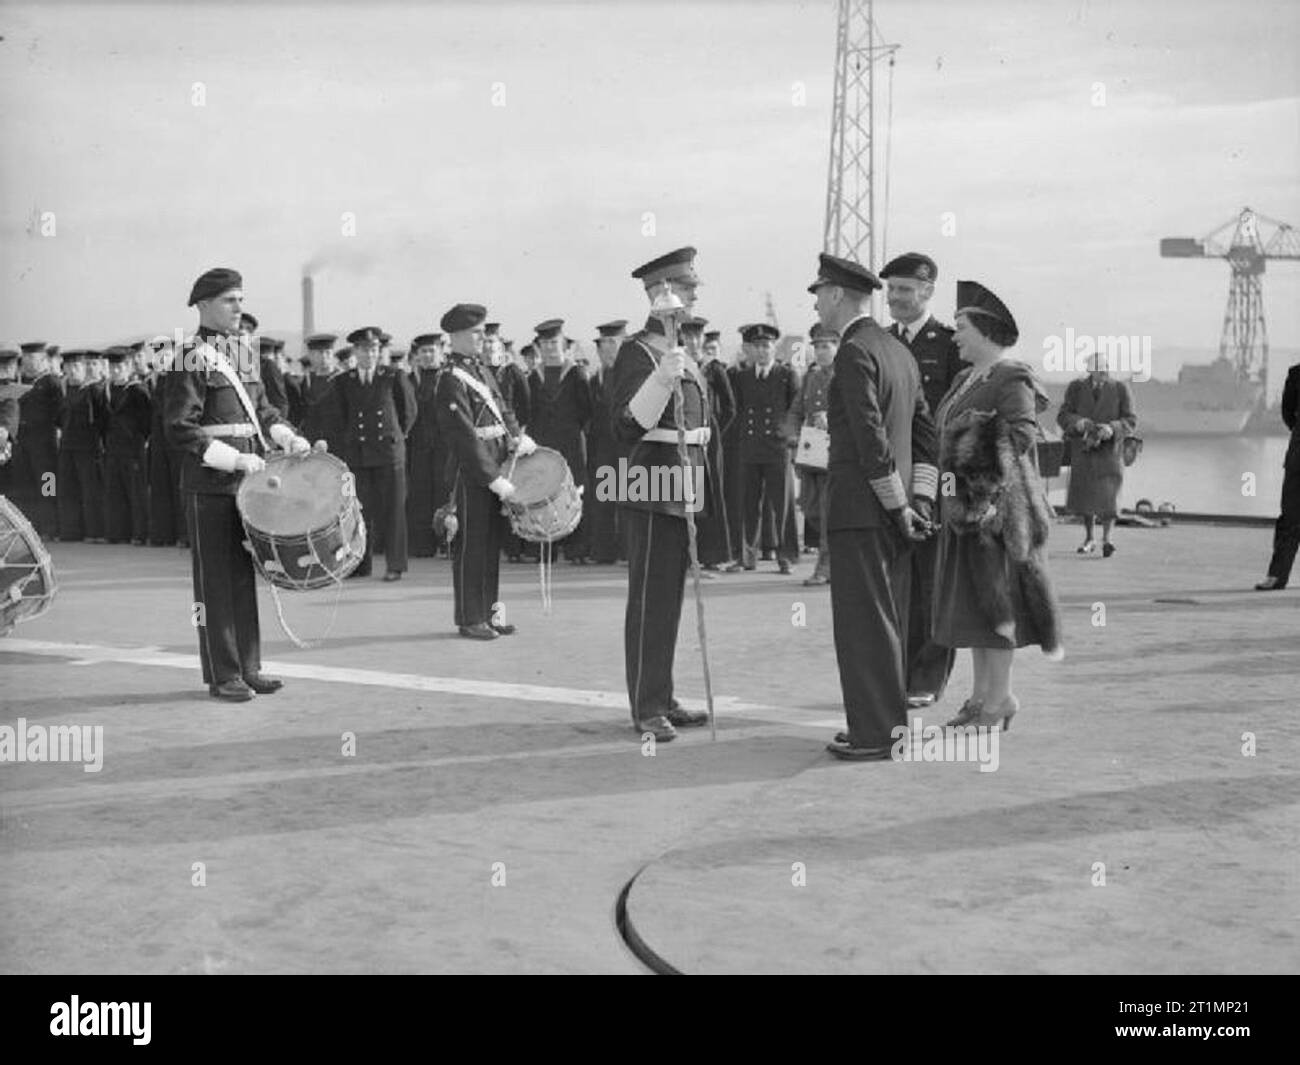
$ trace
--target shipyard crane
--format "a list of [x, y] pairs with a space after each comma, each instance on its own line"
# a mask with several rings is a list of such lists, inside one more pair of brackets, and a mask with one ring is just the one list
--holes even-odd
[[1237, 216], [1203, 238], [1165, 238], [1160, 241], [1160, 255], [1169, 258], [1221, 258], [1229, 261], [1230, 281], [1220, 344], [1220, 358], [1234, 363], [1239, 380], [1255, 382], [1267, 389], [1268, 344], [1263, 305], [1261, 280], [1268, 260], [1300, 260], [1300, 234], [1288, 224], [1271, 219], [1246, 207]]

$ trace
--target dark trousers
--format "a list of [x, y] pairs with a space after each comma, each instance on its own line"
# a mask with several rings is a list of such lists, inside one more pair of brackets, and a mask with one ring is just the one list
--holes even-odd
[[446, 500], [435, 500], [434, 469], [434, 451], [423, 448], [411, 448], [408, 453], [408, 483], [406, 503], [406, 519], [409, 553], [415, 557], [431, 557], [437, 554], [437, 544], [432, 527], [434, 511]]
[[831, 570], [830, 561], [830, 548], [826, 531], [829, 500], [829, 484], [827, 471], [806, 468], [801, 470], [802, 498], [804, 513], [804, 539], [807, 546], [817, 546], [818, 554], [813, 575], [829, 578]]
[[384, 553], [387, 571], [404, 572], [408, 567], [406, 508], [406, 487], [404, 462], [388, 466], [354, 468], [357, 496], [361, 505], [368, 532], [364, 558], [359, 568], [364, 573], [370, 572], [373, 554]]
[[745, 529], [744, 485], [743, 468], [740, 463], [738, 443], [724, 441], [723, 450], [724, 481], [723, 485], [726, 507], [730, 553], [733, 560], [740, 560], [744, 557]]
[[197, 624], [203, 679], [208, 684], [218, 684], [261, 673], [260, 632], [253, 559], [243, 545], [245, 532], [232, 495], [192, 493], [186, 493], [184, 504], [191, 548], [195, 610], [190, 616]]
[[589, 527], [591, 556], [597, 563], [613, 563], [619, 561], [624, 555], [620, 532], [621, 512], [616, 502], [596, 500], [596, 479], [593, 473], [589, 478], [583, 500], [583, 505]]
[[1300, 542], [1300, 466], [1295, 466], [1285, 472], [1281, 501], [1281, 512], [1275, 526], [1274, 545], [1267, 575], [1276, 577], [1281, 585], [1287, 585]]
[[21, 427], [13, 455], [15, 495], [21, 509], [39, 536], [51, 539], [59, 534], [56, 504], [57, 480], [57, 444], [52, 436], [38, 435], [33, 439], [24, 440]]
[[910, 552], [911, 564], [911, 587], [907, 646], [908, 694], [932, 693], [937, 700], [942, 697], [955, 661], [956, 649], [933, 643], [933, 596], [938, 557], [938, 537], [913, 545]]
[[155, 545], [171, 545], [184, 536], [183, 502], [180, 487], [182, 453], [166, 447], [159, 440], [152, 440], [149, 449], [149, 541]]
[[911, 562], [909, 550], [899, 533], [889, 527], [830, 531], [829, 535], [832, 577], [831, 594], [834, 639], [850, 742], [858, 747], [883, 747], [893, 744], [892, 729], [907, 725], [905, 655]]
[[629, 588], [625, 619], [625, 663], [631, 713], [634, 724], [665, 713], [673, 704], [673, 667], [687, 571], [689, 567], [688, 531], [684, 518], [637, 508], [625, 507], [621, 508], [629, 559]]
[[148, 496], [144, 449], [137, 453], [109, 453], [105, 459], [105, 535], [112, 542], [135, 540], [144, 541], [148, 530]]
[[103, 537], [104, 499], [100, 457], [92, 451], [74, 451], [62, 450], [58, 458], [58, 481], [57, 504], [60, 540], [77, 541], [86, 538], [97, 539]]
[[[793, 474], [790, 461], [782, 460], [746, 463], [742, 467], [744, 483], [745, 562], [750, 565], [760, 540], [760, 521], [764, 521], [775, 530], [775, 548], [778, 558], [794, 563], [798, 560], [798, 539], [794, 508], [795, 495]], [[763, 536], [763, 549], [768, 550], [767, 537]]]
[[501, 547], [507, 531], [507, 520], [501, 513], [501, 501], [488, 489], [470, 485], [463, 476], [456, 489], [456, 514], [459, 526], [451, 545], [454, 595], [454, 622], [459, 627], [492, 622], [499, 599], [499, 574]]

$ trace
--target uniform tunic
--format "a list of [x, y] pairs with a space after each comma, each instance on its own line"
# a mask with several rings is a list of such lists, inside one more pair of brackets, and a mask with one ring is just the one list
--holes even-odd
[[761, 525], [766, 523], [774, 535], [779, 559], [792, 563], [798, 560], [799, 549], [795, 512], [795, 488], [790, 453], [790, 439], [786, 426], [788, 413], [798, 393], [799, 381], [796, 371], [789, 365], [773, 362], [760, 378], [758, 368], [748, 366], [737, 374], [734, 382], [740, 432], [739, 457], [742, 480], [745, 531], [744, 562], [752, 566], [754, 553], [765, 539]]
[[77, 542], [83, 538], [98, 539], [104, 537], [103, 448], [108, 412], [104, 381], [82, 384], [68, 384], [62, 411], [57, 500], [60, 540]]
[[1284, 462], [1284, 476], [1280, 514], [1275, 526], [1274, 544], [1268, 574], [1278, 579], [1280, 587], [1287, 585], [1300, 542], [1300, 362], [1288, 369], [1281, 400], [1281, 415], [1291, 434]]
[[378, 364], [369, 383], [364, 383], [359, 369], [348, 370], [332, 382], [337, 422], [342, 426], [342, 456], [355, 476], [357, 493], [368, 529], [364, 559], [356, 571], [363, 576], [371, 571], [373, 554], [384, 553], [387, 572], [404, 572], [408, 566], [406, 510], [406, 437], [415, 423], [417, 412], [415, 394], [406, 373]]
[[42, 537], [51, 538], [57, 535], [57, 513], [55, 501], [58, 446], [58, 429], [64, 398], [64, 386], [61, 378], [51, 373], [45, 373], [35, 379], [19, 399], [20, 427], [13, 458], [15, 494], [21, 508], [37, 533]]
[[850, 741], [856, 747], [890, 746], [892, 729], [907, 722], [905, 645], [910, 583], [910, 545], [896, 529], [892, 513], [918, 495], [933, 498], [936, 436], [915, 363], [904, 346], [866, 315], [848, 324], [837, 350], [828, 395], [829, 450], [827, 528], [831, 554], [831, 592], [834, 638]]
[[166, 371], [154, 375], [152, 387], [151, 423], [149, 443], [149, 500], [148, 537], [151, 544], [157, 546], [167, 546], [186, 540], [185, 516], [180, 484], [183, 455], [169, 443], [165, 429], [164, 414], [164, 390]]
[[966, 367], [955, 344], [953, 328], [927, 316], [920, 324], [906, 326], [896, 321], [889, 331], [908, 348], [916, 361], [928, 407], [933, 416], [958, 374]]
[[436, 404], [437, 370], [431, 368], [420, 371], [412, 380], [418, 414], [407, 440], [408, 462], [408, 489], [406, 514], [410, 554], [416, 557], [431, 557], [437, 554], [439, 541], [432, 527], [434, 512], [448, 500], [450, 486], [446, 476], [447, 454], [439, 431]]
[[[1041, 643], [1042, 636], [1025, 606], [1015, 568], [1000, 540], [985, 545], [976, 533], [956, 532], [945, 519], [940, 535], [933, 608], [933, 640], [948, 647], [980, 647], [1008, 649]], [[962, 391], [972, 371], [965, 369], [939, 408], [938, 423], [942, 441], [950, 436], [955, 417], [967, 410], [995, 411], [1008, 425], [1018, 454], [1035, 448], [1037, 425], [1037, 385], [1030, 367], [1018, 361], [1003, 359], [982, 379]], [[1007, 583], [1014, 612], [1015, 642], [995, 632], [990, 625], [984, 605], [989, 598], [980, 585], [988, 573], [999, 574]], [[940, 498], [944, 515], [954, 503], [946, 494]], [[941, 477], [952, 471], [943, 468]]]
[[[620, 503], [629, 561], [629, 588], [625, 619], [625, 672], [633, 724], [666, 714], [674, 705], [673, 667], [689, 556], [685, 498], [673, 498], [673, 493], [655, 492], [660, 498], [633, 498], [630, 490]], [[636, 398], [658, 366], [660, 355], [653, 342], [663, 343], [663, 326], [652, 318], [645, 329], [622, 343], [610, 377], [611, 407], [615, 435], [626, 452], [629, 491], [634, 483], [689, 484], [703, 491], [697, 501], [707, 507], [708, 479], [706, 448], [695, 444], [687, 447], [689, 470], [683, 470], [676, 441], [674, 401], [670, 396], [656, 424], [647, 430], [632, 411], [640, 408]], [[684, 427], [692, 430], [707, 427], [710, 419], [702, 376], [689, 358], [682, 386]], [[647, 434], [670, 436], [674, 442], [646, 441]], [[698, 484], [696, 470], [702, 471], [703, 485]]]
[[[203, 681], [214, 686], [261, 673], [260, 635], [253, 559], [243, 545], [246, 535], [234, 498], [244, 475], [207, 466], [201, 459], [214, 438], [242, 453], [265, 454], [257, 435], [227, 436], [220, 427], [251, 424], [233, 384], [219, 370], [195, 367], [192, 354], [178, 353], [178, 366], [165, 373], [162, 389], [166, 441], [183, 455], [181, 482], [192, 559], [194, 611], [190, 616], [198, 632]], [[276, 424], [288, 424], [269, 402], [255, 373], [240, 377], [264, 435]], [[201, 327], [198, 337], [206, 341], [219, 335]]]
[[[439, 426], [450, 455], [458, 531], [451, 544], [454, 596], [454, 622], [459, 628], [491, 623], [498, 619], [500, 554], [508, 523], [502, 512], [502, 503], [488, 487], [500, 475], [511, 449], [511, 440], [519, 435], [519, 424], [498, 390], [494, 374], [475, 357], [453, 353], [437, 380], [436, 405]], [[469, 376], [491, 395], [491, 404], [482, 392], [454, 372], [458, 369]]]
[[[1123, 482], [1122, 441], [1137, 425], [1127, 384], [1107, 378], [1094, 387], [1089, 377], [1072, 381], [1068, 386], [1058, 414], [1058, 424], [1064, 432], [1069, 445], [1071, 470], [1067, 492], [1066, 509], [1075, 514], [1114, 518], [1118, 509], [1118, 496]], [[1097, 425], [1108, 424], [1114, 432], [1110, 439], [1091, 446], [1084, 441], [1082, 422], [1086, 419]]]
[[108, 416], [105, 437], [104, 484], [105, 534], [109, 542], [144, 541], [148, 532], [147, 445], [151, 429], [152, 411], [146, 387], [137, 380], [123, 385], [105, 384], [108, 401]]
[[[528, 434], [538, 445], [554, 449], [564, 456], [576, 486], [585, 484], [587, 474], [586, 433], [592, 415], [590, 387], [585, 372], [579, 367], [571, 363], [561, 367], [538, 366], [529, 377], [529, 392], [531, 403], [531, 420], [528, 426]], [[588, 551], [588, 525], [585, 514], [575, 530], [559, 543], [568, 559], [586, 558]]]

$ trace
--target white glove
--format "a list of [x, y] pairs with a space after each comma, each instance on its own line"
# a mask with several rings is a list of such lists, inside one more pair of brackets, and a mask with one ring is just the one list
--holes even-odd
[[241, 454], [234, 460], [234, 467], [235, 471], [246, 473], [255, 473], [263, 471], [266, 465], [265, 461], [261, 456], [254, 454]]
[[291, 455], [299, 455], [308, 453], [311, 449], [311, 445], [304, 437], [298, 436], [294, 436], [291, 440], [287, 449]]
[[682, 348], [674, 348], [664, 354], [658, 364], [655, 375], [662, 384], [671, 388], [676, 380], [684, 376], [687, 356]]
[[312, 449], [317, 452], [328, 452], [328, 445], [324, 438], [316, 441]]
[[516, 487], [504, 477], [498, 476], [487, 487], [503, 501], [508, 500], [516, 494]]
[[525, 433], [522, 433], [517, 440], [516, 452], [519, 457], [524, 457], [536, 451], [537, 445], [533, 439]]

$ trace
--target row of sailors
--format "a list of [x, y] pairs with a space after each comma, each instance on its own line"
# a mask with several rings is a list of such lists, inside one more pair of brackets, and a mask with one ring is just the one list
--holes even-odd
[[[43, 537], [161, 544], [185, 543], [178, 488], [179, 458], [162, 445], [159, 354], [142, 344], [99, 352], [63, 352], [63, 375], [56, 373], [44, 343], [0, 349], [0, 435], [19, 438], [11, 464], [0, 466], [0, 492], [13, 495]], [[409, 355], [390, 351], [391, 336], [376, 326], [350, 332], [343, 348], [334, 334], [309, 335], [301, 361], [287, 359], [283, 343], [257, 334], [258, 321], [245, 313], [240, 331], [257, 339], [261, 376], [271, 403], [310, 440], [321, 439], [353, 469], [375, 552], [385, 555], [385, 578], [396, 581], [407, 568], [407, 555], [429, 556], [446, 551], [432, 519], [453, 492], [454, 471], [433, 410], [437, 380], [448, 354], [444, 336], [431, 332], [413, 338]], [[765, 322], [741, 327], [742, 348], [735, 363], [724, 362], [720, 331], [709, 330], [707, 319], [694, 317], [682, 323], [682, 343], [707, 382], [712, 421], [710, 490], [717, 496], [699, 528], [700, 562], [711, 573], [755, 569], [761, 552], [787, 574], [800, 553], [795, 506], [804, 511], [804, 547], [821, 550], [809, 585], [829, 582], [828, 559], [820, 533], [825, 473], [814, 468], [795, 468], [795, 449], [802, 426], [825, 429], [827, 395], [838, 337], [816, 325], [809, 334], [815, 358], [805, 373], [777, 358], [779, 332]], [[607, 378], [627, 333], [623, 319], [599, 325], [594, 369], [575, 358], [561, 318], [538, 324], [533, 341], [516, 354], [495, 323], [486, 323], [484, 355], [502, 393], [531, 439], [564, 455], [575, 483], [586, 486], [583, 522], [558, 546], [572, 563], [612, 563], [625, 557], [619, 512], [594, 491], [601, 467], [617, 468], [620, 451], [611, 427]], [[931, 318], [926, 303], [936, 271], [932, 260], [916, 254], [899, 257], [884, 268], [894, 333], [913, 351], [932, 410], [960, 368], [950, 329]], [[510, 538], [504, 550], [513, 561], [535, 556], [536, 547]], [[15, 424], [5, 427], [5, 399], [18, 397]], [[23, 358], [24, 384], [16, 383], [17, 355]], [[368, 557], [356, 575], [372, 572]]]

